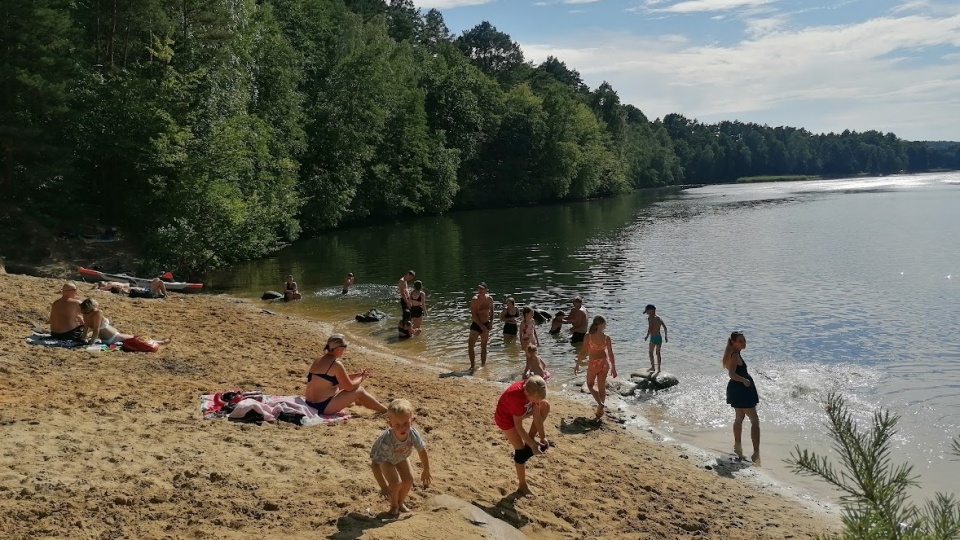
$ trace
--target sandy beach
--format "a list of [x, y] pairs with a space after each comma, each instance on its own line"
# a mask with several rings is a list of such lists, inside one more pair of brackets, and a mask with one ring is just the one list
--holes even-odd
[[[554, 408], [546, 431], [557, 446], [529, 463], [527, 475], [537, 497], [516, 498], [511, 449], [491, 419], [502, 385], [469, 377], [440, 377], [440, 372], [352, 343], [344, 361], [349, 371], [370, 367], [375, 373], [364, 385], [384, 402], [397, 397], [409, 398], [418, 410], [417, 423], [427, 442], [434, 480], [429, 489], [416, 485], [409, 500], [415, 511], [396, 520], [387, 520], [368, 463], [369, 447], [387, 420], [361, 408], [349, 408], [349, 421], [306, 428], [287, 423], [255, 425], [201, 419], [199, 395], [237, 388], [281, 395], [301, 395], [306, 371], [331, 329], [326, 324], [263, 311], [262, 306], [221, 296], [175, 294], [165, 300], [130, 299], [80, 286], [80, 297], [93, 296], [120, 331], [175, 341], [153, 354], [56, 349], [26, 345], [31, 330], [46, 330], [49, 305], [58, 296], [61, 281], [0, 273], [0, 399], [0, 528], [5, 538], [435, 538], [481, 538], [440, 510], [427, 515], [417, 511], [427, 498], [441, 493], [458, 497], [511, 524], [532, 539], [629, 538], [810, 538], [837, 526], [836, 519], [780, 494], [760, 489], [720, 468], [707, 468], [675, 446], [635, 437], [616, 422], [590, 423], [591, 409], [573, 400], [548, 395]], [[419, 477], [419, 462], [414, 456], [415, 478]]]

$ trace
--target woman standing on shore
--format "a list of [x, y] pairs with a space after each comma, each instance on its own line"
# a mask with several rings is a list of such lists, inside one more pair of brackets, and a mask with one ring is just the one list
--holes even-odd
[[321, 414], [334, 414], [355, 403], [377, 412], [386, 412], [387, 408], [360, 385], [370, 374], [369, 370], [364, 369], [354, 374], [348, 374], [341, 360], [347, 346], [344, 335], [334, 333], [328, 339], [324, 348], [324, 355], [314, 361], [307, 375], [307, 383], [304, 395], [305, 402]]
[[597, 408], [595, 414], [598, 420], [602, 418], [605, 410], [606, 380], [608, 372], [616, 379], [617, 371], [615, 365], [615, 358], [610, 337], [605, 334], [606, 322], [604, 317], [598, 315], [593, 319], [577, 357], [574, 373], [578, 374], [584, 358], [589, 355], [587, 366], [586, 383], [591, 394], [597, 402]]
[[729, 377], [726, 390], [726, 402], [735, 409], [735, 420], [733, 424], [734, 445], [734, 453], [743, 458], [741, 441], [743, 420], [745, 416], [749, 418], [751, 423], [751, 438], [753, 446], [752, 462], [760, 464], [760, 427], [756, 407], [759, 402], [758, 393], [740, 352], [746, 348], [746, 339], [742, 332], [736, 331], [729, 336], [722, 360], [723, 367], [727, 370]]

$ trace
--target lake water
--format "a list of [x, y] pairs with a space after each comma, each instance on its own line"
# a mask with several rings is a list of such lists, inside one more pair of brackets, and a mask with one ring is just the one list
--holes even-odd
[[[581, 295], [590, 315], [605, 315], [622, 377], [648, 367], [643, 306], [652, 302], [668, 325], [670, 341], [663, 348], [663, 369], [680, 377], [679, 387], [630, 403], [667, 436], [720, 453], [730, 452], [732, 411], [723, 401], [727, 377], [719, 362], [730, 331], [742, 330], [749, 340], [744, 355], [761, 395], [764, 467], [785, 480], [803, 484], [781, 462], [795, 446], [830, 452], [819, 401], [830, 390], [841, 391], [864, 425], [878, 406], [902, 416], [893, 459], [913, 463], [928, 496], [933, 490], [960, 492], [960, 459], [950, 454], [950, 439], [960, 435], [960, 173], [841, 180], [718, 186], [649, 192], [614, 199], [546, 207], [465, 212], [389, 225], [344, 230], [294, 244], [271, 258], [246, 264], [209, 276], [209, 288], [255, 299], [265, 290], [279, 290], [284, 276], [293, 273], [306, 294], [303, 302], [271, 304], [271, 309], [329, 320], [369, 344], [427, 363], [459, 370], [467, 366], [468, 301], [479, 281], [487, 282], [496, 301], [512, 296], [520, 304], [569, 311], [571, 298]], [[396, 281], [413, 268], [429, 296], [423, 336], [398, 343]], [[574, 348], [564, 339], [554, 339], [539, 327], [542, 354], [554, 376], [551, 389], [573, 383]], [[506, 381], [518, 375], [524, 361], [517, 345], [504, 343], [496, 325], [485, 377]], [[353, 315], [377, 307], [393, 317], [383, 323], [353, 323]], [[358, 283], [346, 297], [339, 293], [345, 273], [354, 272]], [[743, 446], [750, 447], [747, 424]]]

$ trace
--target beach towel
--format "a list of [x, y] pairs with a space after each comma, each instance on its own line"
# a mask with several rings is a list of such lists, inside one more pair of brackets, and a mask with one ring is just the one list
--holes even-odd
[[50, 334], [34, 333], [24, 340], [30, 345], [58, 348], [84, 348], [94, 352], [109, 350], [120, 350], [120, 344], [108, 345], [100, 343], [89, 346], [84, 342], [69, 340], [53, 339]]
[[226, 418], [237, 421], [261, 419], [268, 422], [286, 421], [306, 426], [332, 423], [348, 419], [350, 415], [342, 412], [331, 415], [322, 415], [308, 405], [301, 396], [283, 396], [267, 395], [260, 392], [246, 392], [239, 390], [234, 390], [201, 395], [200, 409], [204, 419]]

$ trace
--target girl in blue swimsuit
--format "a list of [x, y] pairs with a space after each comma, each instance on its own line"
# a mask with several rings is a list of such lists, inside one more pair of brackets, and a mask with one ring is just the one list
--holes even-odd
[[325, 354], [314, 361], [307, 375], [307, 383], [304, 395], [305, 402], [322, 414], [334, 414], [355, 403], [374, 411], [382, 413], [388, 411], [386, 407], [360, 385], [371, 373], [367, 368], [353, 374], [348, 374], [341, 360], [347, 346], [344, 336], [340, 334], [333, 334], [328, 339], [324, 348]]

